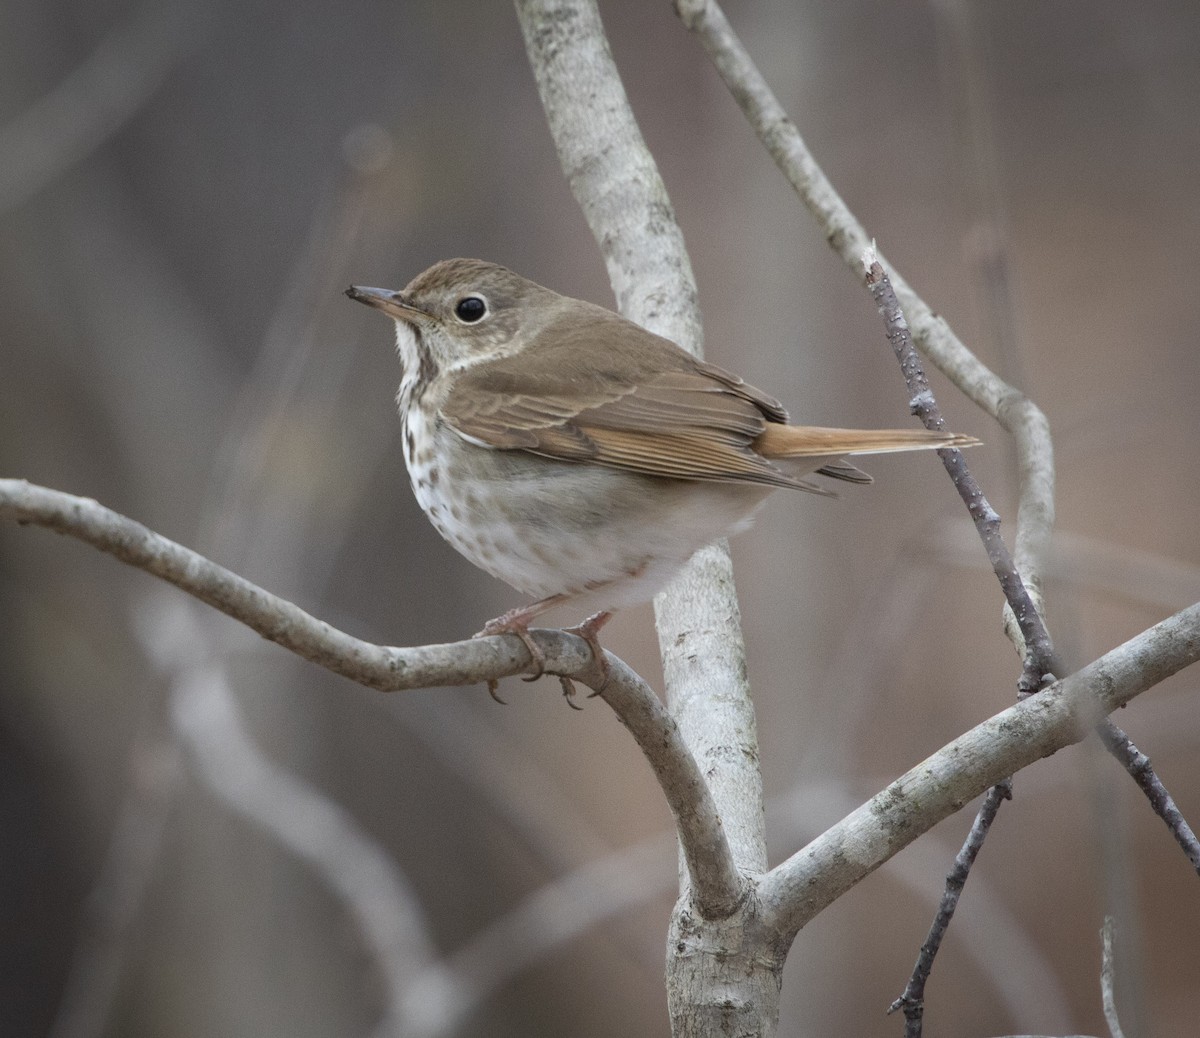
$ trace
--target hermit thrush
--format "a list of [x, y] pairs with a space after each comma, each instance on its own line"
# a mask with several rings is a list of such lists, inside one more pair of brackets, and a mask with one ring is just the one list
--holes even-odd
[[719, 367], [697, 360], [678, 346], [596, 305], [560, 295], [497, 265], [469, 258], [438, 262], [400, 291], [352, 286], [346, 294], [394, 318], [403, 373], [398, 396], [405, 456], [415, 497], [439, 533], [474, 564], [538, 600], [490, 621], [479, 635], [513, 633], [525, 640], [540, 674], [541, 654], [527, 632], [530, 621], [549, 608], [566, 602], [595, 614], [577, 628], [604, 666], [595, 635], [615, 608], [650, 599], [699, 547], [746, 528], [770, 491], [779, 487], [829, 494], [801, 476], [813, 473], [858, 484], [871, 477], [842, 459], [846, 455], [969, 445], [972, 438], [922, 430], [852, 430], [790, 425], [782, 404]]

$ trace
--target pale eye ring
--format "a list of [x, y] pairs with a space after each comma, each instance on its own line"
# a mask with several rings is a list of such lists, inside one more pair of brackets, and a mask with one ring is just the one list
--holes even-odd
[[462, 322], [468, 324], [476, 323], [485, 317], [488, 312], [487, 302], [483, 297], [477, 294], [470, 294], [459, 300], [454, 309], [455, 316]]

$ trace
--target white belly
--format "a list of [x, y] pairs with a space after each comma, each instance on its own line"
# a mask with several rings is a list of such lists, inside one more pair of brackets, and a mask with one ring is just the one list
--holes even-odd
[[[457, 441], [457, 477], [436, 462], [433, 452], [414, 452], [408, 443], [428, 442], [419, 411], [412, 409], [405, 418], [405, 453], [415, 497], [439, 533], [469, 561], [519, 590], [537, 598], [569, 593], [581, 612], [614, 609], [650, 599], [697, 549], [747, 527], [771, 488], [744, 484], [707, 483], [662, 479], [596, 466], [554, 461], [518, 451], [497, 451]], [[443, 426], [434, 435], [458, 437]]]

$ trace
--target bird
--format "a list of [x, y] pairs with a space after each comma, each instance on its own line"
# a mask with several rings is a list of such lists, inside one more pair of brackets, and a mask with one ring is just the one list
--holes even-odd
[[651, 599], [699, 548], [746, 529], [769, 494], [778, 488], [834, 496], [813, 475], [861, 485], [873, 480], [845, 458], [863, 454], [969, 446], [979, 442], [968, 436], [922, 429], [840, 429], [791, 424], [782, 403], [731, 373], [599, 305], [565, 296], [489, 261], [461, 258], [438, 261], [398, 291], [352, 285], [345, 294], [393, 319], [402, 372], [397, 401], [403, 428], [403, 452], [414, 495], [437, 532], [470, 562], [535, 600], [489, 621], [475, 637], [509, 633], [521, 638], [532, 658], [532, 680], [544, 672], [544, 655], [529, 634], [529, 623], [552, 607], [569, 605], [588, 618], [566, 630], [584, 637], [603, 673], [608, 670], [597, 634], [615, 610]]

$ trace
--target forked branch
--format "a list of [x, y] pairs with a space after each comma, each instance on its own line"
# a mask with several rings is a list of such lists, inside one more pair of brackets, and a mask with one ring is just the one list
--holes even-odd
[[826, 906], [922, 833], [988, 788], [1024, 767], [1086, 737], [1099, 719], [1200, 658], [1200, 604], [1196, 604], [1155, 625], [1073, 674], [987, 720], [939, 750], [769, 873], [758, 888], [765, 922], [784, 943]]
[[[950, 743], [768, 874], [759, 888], [763, 922], [781, 943], [846, 890], [932, 826], [1006, 775], [1083, 738], [1098, 719], [1200, 658], [1200, 607], [1199, 603], [1154, 626], [1073, 675], [987, 721]], [[304, 658], [366, 686], [389, 691], [475, 682], [520, 673], [529, 666], [528, 655], [517, 639], [500, 637], [413, 648], [380, 647], [345, 634], [207, 559], [90, 500], [14, 480], [0, 479], [0, 519], [43, 526], [90, 544], [163, 579]], [[611, 677], [602, 694], [639, 741], [675, 813], [697, 885], [730, 882], [711, 868], [722, 860], [723, 835], [703, 779], [690, 755], [677, 742], [679, 733], [652, 691], [618, 658], [609, 654]], [[590, 652], [582, 640], [558, 631], [538, 630], [534, 636], [554, 669], [584, 682], [599, 679], [591, 671]]]

